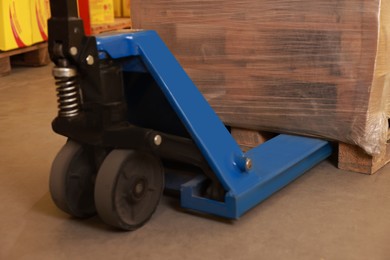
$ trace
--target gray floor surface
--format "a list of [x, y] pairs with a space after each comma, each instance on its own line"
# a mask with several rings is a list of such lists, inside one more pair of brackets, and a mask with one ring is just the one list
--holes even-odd
[[390, 166], [385, 167], [373, 176], [369, 176], [337, 170], [328, 160], [322, 163], [236, 221], [229, 221], [187, 213], [178, 207], [178, 202], [175, 198], [164, 197], [155, 214], [147, 225], [134, 232], [118, 232], [101, 223], [98, 217], [82, 221], [71, 218], [56, 208], [48, 193], [48, 179], [52, 160], [66, 139], [53, 133], [50, 124], [56, 113], [56, 102], [54, 82], [51, 76], [51, 66], [37, 68], [15, 68], [9, 76], [0, 78], [0, 241], [0, 259], [319, 259], [390, 259]]

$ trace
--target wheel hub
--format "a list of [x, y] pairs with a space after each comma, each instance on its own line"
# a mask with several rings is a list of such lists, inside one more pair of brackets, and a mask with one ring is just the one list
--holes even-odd
[[139, 178], [138, 178], [134, 181], [132, 186], [131, 188], [130, 197], [132, 201], [138, 201], [142, 199], [145, 195], [147, 190], [148, 190], [148, 183], [146, 179], [142, 177], [141, 177]]

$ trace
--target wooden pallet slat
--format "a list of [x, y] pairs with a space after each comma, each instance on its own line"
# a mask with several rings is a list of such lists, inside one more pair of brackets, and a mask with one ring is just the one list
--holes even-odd
[[239, 128], [232, 128], [231, 130], [231, 134], [232, 136], [236, 141], [244, 152], [245, 152], [265, 142], [275, 136], [275, 134], [266, 132], [262, 132], [251, 130]]
[[7, 57], [2, 57], [4, 58], [0, 58], [0, 77], [5, 76], [9, 74], [10, 74], [11, 70], [11, 68], [10, 59]]
[[41, 66], [49, 64], [50, 61], [48, 53], [48, 46], [47, 42], [44, 42], [23, 48], [16, 49], [8, 51], [0, 52], [0, 76], [4, 76], [11, 73], [12, 65], [33, 66]]
[[116, 18], [114, 22], [115, 23], [108, 24], [92, 25], [91, 28], [91, 33], [94, 35], [105, 32], [117, 30], [126, 29], [130, 29], [132, 24], [131, 23], [131, 19], [129, 18]]
[[367, 174], [374, 174], [385, 165], [390, 162], [390, 144], [386, 144], [386, 146], [384, 150], [381, 154], [373, 156], [367, 154], [360, 148], [351, 144], [339, 143], [338, 148], [338, 168], [344, 170], [357, 172]]

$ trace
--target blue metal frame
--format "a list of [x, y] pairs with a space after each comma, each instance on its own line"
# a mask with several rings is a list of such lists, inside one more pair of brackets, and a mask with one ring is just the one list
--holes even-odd
[[[201, 176], [183, 185], [181, 191], [181, 203], [183, 207], [229, 218], [237, 218], [254, 206], [296, 178], [331, 154], [331, 145], [325, 141], [309, 138], [281, 135], [244, 154], [224, 125], [161, 39], [154, 31], [130, 32], [106, 35], [97, 38], [97, 44], [101, 59], [110, 58], [123, 60], [123, 71], [144, 71], [151, 74], [207, 161], [224, 188], [227, 192], [224, 203], [199, 196], [199, 189], [205, 179]], [[245, 170], [244, 164], [247, 158], [251, 158], [253, 167], [249, 170]]]

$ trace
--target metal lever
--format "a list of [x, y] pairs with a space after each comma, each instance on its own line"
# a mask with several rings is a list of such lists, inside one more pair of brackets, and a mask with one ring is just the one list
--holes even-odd
[[58, 19], [59, 18], [65, 18], [65, 19], [73, 17], [78, 18], [77, 0], [50, 0], [51, 16]]

